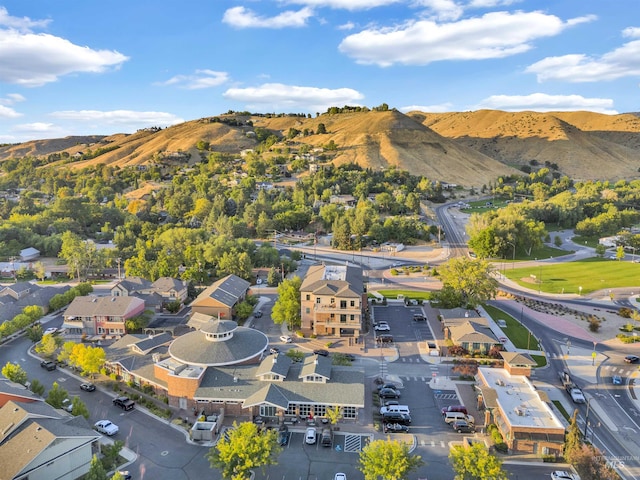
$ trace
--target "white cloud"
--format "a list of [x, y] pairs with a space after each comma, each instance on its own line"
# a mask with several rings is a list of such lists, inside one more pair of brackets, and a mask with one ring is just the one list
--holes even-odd
[[448, 102], [440, 104], [432, 105], [411, 105], [398, 108], [401, 112], [405, 113], [413, 111], [418, 111], [428, 113], [440, 113], [453, 111], [453, 105]]
[[50, 132], [58, 130], [54, 124], [41, 122], [35, 122], [33, 123], [25, 124], [21, 124], [15, 125], [12, 129], [12, 131], [22, 133], [34, 133], [41, 134], [45, 132]]
[[627, 27], [622, 31], [622, 35], [625, 37], [637, 38], [640, 37], [640, 27]]
[[0, 81], [30, 87], [40, 86], [57, 80], [61, 76], [77, 72], [83, 72], [102, 73], [110, 67], [117, 67], [129, 58], [116, 51], [102, 50], [96, 50], [76, 45], [65, 39], [46, 34], [21, 33], [15, 30], [6, 30], [0, 30]]
[[533, 64], [526, 68], [525, 72], [536, 74], [539, 82], [550, 80], [557, 80], [576, 83], [585, 82], [609, 81], [624, 77], [635, 76], [640, 76], [640, 40], [635, 40], [624, 44], [620, 47], [602, 55], [592, 57], [582, 54], [573, 54], [546, 58]]
[[586, 98], [580, 95], [552, 95], [541, 93], [535, 93], [527, 95], [493, 95], [483, 100], [477, 105], [472, 108], [472, 110], [483, 109], [495, 109], [509, 111], [518, 111], [527, 110], [540, 112], [559, 111], [570, 111], [583, 110], [596, 112], [606, 114], [615, 114], [619, 113], [613, 108], [613, 100], [602, 98]]
[[79, 111], [61, 111], [50, 113], [52, 117], [63, 120], [89, 123], [92, 122], [104, 125], [132, 126], [138, 128], [149, 126], [166, 126], [181, 123], [185, 120], [172, 114], [164, 112], [142, 112], [127, 110], [101, 111], [92, 110], [83, 110]]
[[578, 21], [590, 21], [594, 17], [582, 17], [564, 22], [556, 16], [538, 12], [492, 12], [479, 17], [464, 19], [457, 22], [443, 23], [439, 24], [429, 20], [418, 21], [391, 28], [369, 29], [346, 37], [339, 46], [340, 51], [362, 64], [374, 64], [385, 67], [395, 64], [414, 65], [425, 65], [435, 61], [450, 60], [476, 60], [506, 57], [524, 52], [532, 48], [531, 42], [539, 38], [555, 36]]
[[50, 22], [50, 20], [32, 20], [26, 17], [22, 17], [22, 18], [10, 16], [5, 7], [0, 7], [0, 27], [6, 27], [23, 32], [27, 32], [37, 27], [46, 27]]
[[7, 94], [4, 98], [0, 98], [0, 118], [17, 118], [23, 115], [22, 114], [9, 107], [17, 103], [24, 101], [25, 99], [22, 95], [18, 94]]
[[229, 9], [225, 11], [222, 21], [236, 28], [269, 28], [276, 29], [292, 27], [302, 27], [306, 26], [308, 18], [313, 17], [313, 9], [305, 7], [298, 11], [285, 11], [273, 17], [262, 17], [258, 15], [253, 11], [241, 6], [237, 6]]
[[463, 12], [463, 8], [454, 0], [417, 0], [415, 5], [427, 9], [424, 16], [429, 16], [442, 21], [449, 20], [456, 20], [462, 16]]
[[257, 87], [241, 88], [230, 88], [222, 96], [235, 101], [244, 102], [249, 106], [267, 106], [274, 109], [304, 109], [308, 111], [321, 111], [333, 106], [341, 106], [345, 104], [358, 105], [358, 101], [365, 97], [359, 92], [349, 88], [330, 89], [324, 88], [299, 86], [276, 83], [268, 83]]
[[403, 0], [288, 0], [284, 3], [302, 5], [317, 8], [323, 8], [323, 7], [335, 9], [343, 9], [351, 11], [362, 10], [366, 10], [378, 7], [390, 5], [402, 2]]
[[158, 82], [157, 85], [164, 86], [176, 85], [178, 87], [192, 90], [216, 87], [225, 83], [229, 80], [228, 72], [219, 72], [207, 69], [203, 69], [201, 70], [196, 70], [193, 75], [177, 75], [164, 82]]
[[349, 22], [343, 24], [337, 27], [339, 31], [340, 30], [351, 30], [355, 28], [355, 24], [354, 23], [349, 21]]

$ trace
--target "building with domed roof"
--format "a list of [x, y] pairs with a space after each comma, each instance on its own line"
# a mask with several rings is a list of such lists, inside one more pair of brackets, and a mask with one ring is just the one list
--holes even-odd
[[159, 394], [167, 396], [169, 405], [187, 410], [203, 411], [207, 414], [218, 414], [222, 412], [227, 416], [277, 418], [317, 416], [324, 417], [329, 407], [340, 407], [344, 419], [357, 419], [359, 409], [364, 408], [364, 371], [352, 366], [333, 366], [331, 358], [315, 355], [307, 356], [302, 363], [293, 362], [290, 357], [280, 354], [268, 355], [269, 339], [265, 334], [257, 330], [240, 326], [235, 321], [219, 319], [196, 312], [188, 322], [193, 330], [174, 339], [167, 333], [151, 337], [140, 335], [127, 335], [105, 349], [108, 368], [128, 382], [132, 381], [140, 386], [149, 385]]

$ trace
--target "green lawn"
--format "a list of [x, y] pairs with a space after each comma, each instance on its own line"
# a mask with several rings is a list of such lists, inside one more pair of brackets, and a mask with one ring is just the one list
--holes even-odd
[[532, 289], [538, 289], [547, 293], [587, 294], [597, 290], [621, 287], [632, 287], [640, 285], [640, 264], [604, 259], [598, 257], [578, 261], [544, 266], [506, 269], [502, 272], [510, 279], [522, 286]]
[[571, 418], [562, 404], [562, 402], [558, 400], [553, 400], [552, 402], [564, 417], [568, 422], [571, 422]]
[[483, 307], [493, 320], [503, 319], [506, 321], [507, 327], [501, 328], [514, 345], [517, 348], [535, 350], [539, 350], [540, 347], [536, 338], [532, 335], [530, 335], [529, 330], [518, 321], [505, 312], [490, 305], [483, 305]]
[[387, 298], [391, 298], [396, 299], [400, 295], [404, 295], [404, 299], [416, 299], [429, 300], [431, 297], [431, 292], [425, 291], [403, 290], [385, 289], [387, 290], [377, 290], [377, 292]]

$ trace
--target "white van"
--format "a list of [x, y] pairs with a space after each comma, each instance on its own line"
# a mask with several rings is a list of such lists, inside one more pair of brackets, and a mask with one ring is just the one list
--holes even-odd
[[447, 412], [444, 417], [444, 421], [449, 424], [458, 421], [465, 421], [470, 424], [475, 424], [475, 420], [473, 416], [459, 412]]
[[392, 412], [395, 413], [410, 414], [410, 410], [408, 406], [406, 405], [388, 405], [390, 406], [385, 406], [381, 407], [380, 412], [381, 415]]

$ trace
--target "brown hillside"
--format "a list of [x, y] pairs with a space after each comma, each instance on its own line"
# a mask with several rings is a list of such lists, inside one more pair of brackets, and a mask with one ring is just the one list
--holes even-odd
[[548, 162], [558, 165], [561, 173], [575, 179], [608, 179], [613, 180], [638, 178], [638, 168], [640, 164], [640, 119], [632, 115], [604, 115], [591, 112], [556, 112], [548, 113], [526, 112], [506, 112], [490, 110], [472, 112], [434, 114], [415, 112], [409, 115], [445, 137], [452, 139], [504, 163], [518, 167], [527, 164], [534, 160], [541, 164]]
[[43, 156], [62, 151], [73, 150], [72, 154], [79, 150], [86, 149], [88, 145], [96, 144], [106, 137], [98, 134], [93, 136], [71, 136], [62, 138], [37, 140], [11, 145], [0, 147], [0, 161], [10, 158], [20, 158], [30, 156]]

